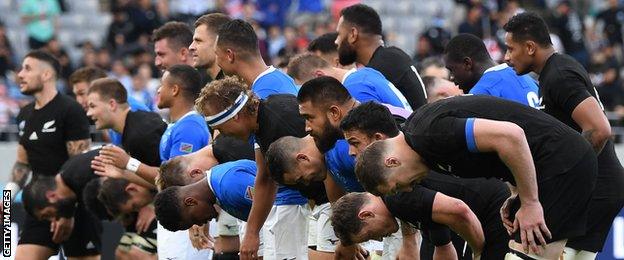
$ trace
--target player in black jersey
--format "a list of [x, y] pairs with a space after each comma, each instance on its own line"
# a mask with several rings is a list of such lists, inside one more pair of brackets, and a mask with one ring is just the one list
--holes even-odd
[[[31, 171], [33, 183], [41, 176], [52, 176], [56, 174], [62, 165], [69, 157], [79, 154], [89, 147], [89, 123], [80, 106], [76, 101], [58, 92], [56, 88], [56, 80], [60, 72], [59, 62], [51, 55], [42, 51], [32, 51], [26, 55], [22, 64], [22, 68], [18, 74], [20, 90], [23, 94], [34, 96], [34, 101], [21, 109], [17, 117], [20, 139], [17, 148], [17, 160], [11, 172], [11, 181], [5, 186], [4, 190], [10, 190], [12, 199], [25, 184]], [[27, 214], [15, 255], [19, 259], [46, 259], [57, 251], [61, 242], [65, 240], [71, 232], [61, 232], [67, 236], [60, 236], [61, 231], [71, 229], [70, 219], [60, 218], [51, 223], [47, 221], [39, 221]], [[66, 254], [73, 257], [90, 257], [99, 253], [73, 251]], [[55, 228], [50, 232], [51, 227]]]
[[[462, 259], [472, 259], [472, 253], [463, 254], [464, 245], [449, 252], [439, 252], [453, 247], [450, 243], [451, 238], [444, 226], [448, 226], [463, 237], [473, 249], [477, 248], [476, 255], [483, 259], [503, 259], [508, 250], [507, 242], [508, 236], [501, 222], [499, 210], [503, 203], [509, 196], [508, 187], [501, 181], [494, 179], [463, 179], [431, 172], [421, 184], [413, 186], [413, 191], [400, 193], [379, 198], [369, 193], [351, 193], [346, 195], [333, 205], [332, 221], [338, 237], [345, 242], [362, 242], [372, 239], [378, 239], [388, 235], [398, 229], [394, 217], [413, 225], [422, 230], [423, 238], [436, 246], [435, 252], [421, 251], [422, 259], [430, 259], [434, 256], [439, 257], [446, 253], [445, 258], [450, 258], [457, 254]], [[377, 213], [384, 212], [389, 211], [390, 215]], [[390, 223], [385, 225], [379, 223]]]
[[[502, 259], [508, 250], [506, 242], [507, 238], [498, 213], [503, 201], [509, 196], [509, 189], [500, 181], [489, 179], [468, 180], [443, 176], [438, 173], [430, 172], [420, 186], [466, 201], [463, 197], [464, 193], [459, 192], [465, 186], [482, 186], [481, 192], [493, 196], [482, 196], [490, 199], [475, 199], [468, 206], [475, 210], [478, 203], [490, 205], [489, 209], [484, 205], [479, 205], [475, 212], [483, 223], [482, 216], [487, 215], [490, 225], [484, 226], [483, 231], [491, 239], [486, 239], [486, 250], [481, 259]], [[350, 155], [356, 156], [366, 147], [373, 142], [397, 136], [399, 132], [398, 124], [385, 106], [371, 102], [367, 102], [351, 110], [343, 119], [340, 126], [349, 144]], [[433, 259], [435, 244], [435, 254], [439, 257], [444, 254], [444, 259], [451, 258], [456, 254], [461, 259], [472, 259], [471, 249], [465, 250], [465, 241], [454, 233], [449, 236], [431, 241], [425, 238], [421, 244], [421, 259]], [[439, 237], [445, 230], [438, 230], [433, 234], [429, 232], [423, 232], [423, 237]], [[453, 243], [454, 247], [447, 243], [449, 238]], [[384, 120], [375, 120], [379, 118], [384, 118]], [[498, 243], [488, 242], [493, 241]]]
[[416, 109], [426, 103], [426, 92], [421, 78], [416, 69], [412, 64], [411, 58], [407, 54], [397, 47], [387, 47], [383, 46], [382, 35], [382, 25], [379, 16], [375, 10], [368, 6], [361, 4], [357, 4], [346, 8], [341, 11], [341, 16], [337, 26], [338, 35], [336, 42], [338, 49], [339, 60], [341, 64], [348, 65], [357, 62], [380, 72], [403, 94], [413, 109]]
[[[491, 97], [481, 96], [463, 96], [449, 98], [424, 106], [410, 117], [403, 129], [404, 134], [371, 144], [359, 155], [356, 165], [356, 173], [366, 190], [376, 194], [389, 194], [399, 191], [409, 191], [412, 185], [421, 181], [432, 168], [441, 173], [452, 174], [465, 178], [484, 177], [497, 177], [517, 187], [517, 195], [512, 196], [502, 210], [503, 221], [509, 232], [515, 234], [515, 241], [510, 241], [510, 247], [514, 255], [527, 255], [531, 257], [557, 258], [561, 253], [567, 239], [584, 234], [587, 217], [587, 208], [596, 178], [596, 159], [590, 145], [577, 133], [554, 118], [528, 107]], [[508, 220], [508, 216], [516, 216], [513, 223]]]
[[[276, 183], [270, 179], [264, 156], [270, 144], [283, 136], [293, 136], [302, 137], [306, 135], [304, 119], [299, 115], [298, 105], [295, 96], [286, 94], [279, 94], [271, 95], [266, 99], [261, 100], [241, 82], [229, 76], [224, 79], [212, 82], [203, 89], [196, 103], [196, 110], [208, 118], [218, 115], [219, 116], [208, 121], [212, 128], [224, 134], [236, 137], [242, 140], [249, 140], [253, 137], [259, 149], [256, 149], [255, 158], [258, 168], [254, 188], [255, 193], [252, 208], [248, 220], [245, 240], [249, 243], [248, 247], [241, 246], [241, 259], [256, 259], [259, 242], [259, 231], [273, 207], [276, 192], [278, 187]], [[304, 196], [312, 200], [318, 205], [328, 202], [323, 182], [316, 182], [307, 187], [290, 187], [297, 189]]]
[[539, 74], [540, 109], [554, 117], [579, 132], [591, 143], [598, 157], [598, 177], [594, 194], [590, 203], [588, 229], [587, 234], [577, 238], [571, 238], [566, 245], [565, 259], [593, 259], [602, 248], [608, 234], [611, 224], [624, 205], [624, 169], [617, 157], [611, 137], [611, 128], [604, 112], [598, 93], [592, 83], [587, 72], [582, 65], [568, 55], [556, 53], [553, 49], [548, 30], [543, 20], [535, 14], [525, 13], [514, 17], [503, 27], [507, 32], [505, 39], [508, 50], [505, 57], [519, 75], [531, 72]]
[[101, 155], [94, 160], [96, 172], [104, 172], [107, 165], [113, 166], [121, 170], [127, 170], [136, 174], [127, 174], [123, 176], [134, 182], [150, 188], [154, 185], [144, 180], [154, 177], [144, 174], [149, 165], [156, 167], [160, 165], [159, 147], [160, 139], [166, 128], [166, 124], [158, 114], [150, 112], [138, 111], [130, 111], [127, 101], [127, 92], [121, 83], [114, 79], [106, 78], [96, 80], [92, 83], [88, 97], [89, 109], [87, 113], [94, 121], [97, 129], [113, 129], [118, 132], [122, 133], [122, 143], [123, 149], [115, 146], [106, 146], [101, 149]]

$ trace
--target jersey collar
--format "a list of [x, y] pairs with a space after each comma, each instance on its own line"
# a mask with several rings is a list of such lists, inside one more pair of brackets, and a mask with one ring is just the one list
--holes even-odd
[[484, 74], [492, 71], [499, 71], [505, 69], [509, 67], [506, 63], [504, 63], [488, 68], [489, 69], [485, 70]]
[[262, 77], [266, 75], [275, 71], [277, 69], [271, 65], [264, 71], [258, 75], [255, 79], [252, 84], [252, 86]]
[[342, 79], [341, 83], [344, 84], [344, 83], [349, 76], [354, 73], [357, 69], [358, 68], [353, 68], [347, 71]]

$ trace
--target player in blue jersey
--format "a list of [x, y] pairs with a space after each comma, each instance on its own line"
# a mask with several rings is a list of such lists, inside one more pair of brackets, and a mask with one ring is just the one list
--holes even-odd
[[[305, 120], [306, 126], [306, 131], [314, 138], [314, 142], [320, 151], [326, 155], [329, 161], [338, 162], [339, 167], [331, 166], [342, 171], [333, 173], [340, 178], [328, 178], [326, 182], [326, 187], [330, 201], [336, 201], [343, 193], [335, 191], [331, 184], [332, 179], [337, 183], [341, 182], [347, 187], [357, 190], [357, 186], [352, 184], [357, 182], [354, 177], [353, 170], [349, 164], [353, 159], [349, 154], [347, 145], [345, 143], [344, 136], [339, 126], [342, 119], [348, 112], [359, 104], [339, 81], [331, 77], [323, 76], [304, 83], [298, 95], [297, 100], [299, 104], [299, 112]], [[410, 111], [384, 104], [392, 110], [396, 120], [401, 124], [410, 115]], [[397, 245], [398, 240], [396, 236], [393, 239], [386, 241], [386, 245]], [[398, 252], [385, 251], [386, 255], [393, 255]], [[343, 248], [337, 248], [336, 251], [340, 253]], [[409, 240], [415, 242], [414, 237], [410, 237]], [[271, 164], [275, 160], [266, 160]]]
[[488, 53], [485, 45], [482, 40], [475, 36], [470, 34], [460, 34], [452, 39], [448, 44], [445, 50], [444, 59], [447, 67], [451, 73], [454, 82], [466, 93], [478, 95], [488, 95], [510, 100], [536, 108], [539, 106], [538, 87], [535, 81], [529, 75], [518, 76], [514, 70], [505, 63], [498, 64], [492, 60]]
[[[97, 79], [106, 78], [107, 76], [106, 72], [96, 67], [85, 67], [75, 71], [69, 78], [69, 83], [76, 98], [76, 100], [83, 108], [85, 112], [88, 110], [88, 101], [87, 96], [91, 82]], [[127, 98], [127, 102], [130, 108], [130, 111], [150, 111], [146, 105], [138, 101], [130, 95]], [[111, 143], [118, 146], [121, 145], [122, 138], [121, 134], [111, 129], [106, 132]]]
[[[256, 173], [256, 162], [249, 160], [241, 160], [218, 164], [216, 163], [239, 157], [253, 157], [253, 154], [247, 151], [247, 146], [233, 143], [234, 140], [230, 140], [221, 145], [215, 145], [210, 150], [202, 149], [203, 156], [180, 156], [169, 161], [162, 166], [160, 187], [164, 189], [156, 200], [157, 215], [163, 226], [171, 230], [175, 230], [179, 228], [185, 228], [191, 224], [201, 224], [209, 220], [207, 211], [193, 211], [199, 214], [193, 221], [177, 226], [179, 221], [175, 216], [171, 217], [171, 204], [167, 204], [167, 196], [171, 195], [172, 189], [183, 189], [200, 186], [208, 188], [217, 199], [219, 206], [229, 214], [241, 220], [246, 221], [250, 211], [254, 194], [254, 185]], [[281, 259], [293, 254], [293, 250], [305, 251], [305, 248], [292, 248], [292, 241], [306, 232], [300, 232], [307, 227], [298, 225], [297, 219], [282, 220], [290, 223], [286, 225], [267, 223], [263, 226], [260, 237], [263, 242], [264, 248], [260, 250], [260, 255], [268, 259]], [[277, 193], [274, 207], [283, 207], [291, 205], [304, 205], [308, 200], [292, 189], [280, 188]], [[297, 246], [305, 247], [305, 243]], [[165, 199], [159, 201], [159, 197]], [[177, 186], [189, 185], [184, 187]]]
[[266, 99], [268, 96], [276, 94], [297, 94], [297, 88], [294, 82], [289, 76], [272, 66], [267, 66], [260, 54], [258, 46], [258, 40], [254, 30], [250, 24], [240, 19], [236, 19], [225, 24], [219, 28], [215, 50], [217, 63], [226, 75], [236, 75], [243, 79], [256, 95], [262, 99]]
[[[204, 119], [193, 109], [194, 103], [202, 87], [200, 73], [190, 65], [173, 65], [164, 72], [158, 92], [158, 101], [157, 105], [159, 109], [169, 108], [169, 124], [160, 141], [159, 152], [161, 160], [165, 161], [177, 156], [194, 152], [209, 144], [210, 134]], [[193, 249], [187, 230], [176, 232], [170, 232], [158, 225], [158, 245], [176, 245], [167, 247], [165, 256], [175, 256], [184, 259], [192, 259], [210, 257], [210, 251], [206, 249], [198, 251]], [[151, 176], [157, 176], [159, 168], [151, 167]]]
[[357, 68], [345, 69], [333, 67], [322, 58], [313, 54], [307, 53], [296, 57], [289, 63], [288, 72], [295, 80], [296, 84], [302, 84], [311, 79], [321, 76], [330, 76], [340, 81], [347, 89], [351, 95], [359, 102], [374, 101], [387, 104], [406, 109], [412, 110], [411, 106], [401, 92], [379, 72], [375, 69], [366, 67], [358, 69]]

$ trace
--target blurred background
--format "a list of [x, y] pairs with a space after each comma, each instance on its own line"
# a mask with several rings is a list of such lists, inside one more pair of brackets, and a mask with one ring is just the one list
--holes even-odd
[[[572, 55], [588, 70], [604, 105], [619, 143], [624, 132], [624, 89], [622, 82], [624, 55], [623, 47], [624, 1], [616, 0], [368, 0], [0, 0], [0, 155], [1, 183], [6, 181], [14, 156], [17, 128], [15, 121], [19, 108], [30, 101], [29, 97], [21, 95], [16, 84], [16, 76], [23, 56], [31, 49], [43, 48], [57, 56], [62, 66], [62, 75], [57, 85], [61, 92], [72, 95], [66, 80], [74, 70], [84, 66], [98, 66], [122, 82], [130, 94], [150, 107], [155, 108], [155, 95], [160, 75], [154, 64], [153, 43], [150, 39], [152, 31], [168, 21], [181, 21], [192, 25], [197, 17], [207, 13], [222, 12], [236, 18], [242, 18], [253, 24], [259, 38], [262, 55], [267, 63], [284, 68], [291, 56], [305, 51], [309, 41], [326, 32], [334, 31], [341, 8], [357, 3], [367, 4], [377, 10], [382, 20], [385, 44], [398, 46], [413, 57], [413, 62], [423, 75], [427, 69], [448, 75], [439, 57], [450, 38], [458, 33], [472, 33], [482, 38], [494, 60], [502, 61], [505, 50], [502, 26], [514, 14], [528, 10], [536, 12], [545, 17], [551, 31], [551, 37], [558, 51]], [[624, 259], [624, 218], [618, 217], [600, 259]], [[618, 144], [618, 154], [624, 155], [624, 145]]]

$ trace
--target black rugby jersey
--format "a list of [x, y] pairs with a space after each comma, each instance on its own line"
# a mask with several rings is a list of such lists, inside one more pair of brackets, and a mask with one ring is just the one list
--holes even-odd
[[122, 136], [122, 145], [125, 151], [132, 157], [147, 165], [156, 167], [160, 166], [161, 161], [160, 159], [159, 150], [160, 140], [167, 127], [167, 125], [158, 114], [152, 112], [138, 111], [130, 111], [127, 115]]
[[66, 142], [80, 140], [89, 138], [89, 121], [82, 107], [73, 99], [65, 95], [58, 93], [50, 102], [40, 109], [35, 109], [35, 100], [21, 109], [17, 117], [20, 138], [19, 142], [25, 149], [28, 156], [28, 161], [33, 172], [36, 175], [40, 174], [50, 176], [57, 174], [61, 166], [69, 157], [66, 146]]
[[82, 192], [89, 181], [99, 177], [91, 167], [91, 162], [95, 157], [99, 155], [100, 149], [95, 149], [85, 153], [74, 156], [65, 162], [62, 166], [60, 171], [60, 175], [63, 181], [76, 195], [78, 201], [81, 202], [83, 198]]

